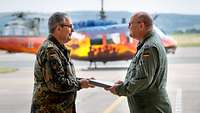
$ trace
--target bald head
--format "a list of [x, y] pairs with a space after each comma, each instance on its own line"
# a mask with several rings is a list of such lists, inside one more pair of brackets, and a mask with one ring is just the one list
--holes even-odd
[[152, 29], [153, 23], [153, 21], [151, 17], [148, 13], [144, 12], [140, 12], [136, 13], [133, 17], [134, 18], [139, 22], [145, 23], [144, 24], [147, 29]]
[[140, 40], [144, 40], [142, 39], [146, 37], [144, 36], [150, 32], [152, 32], [153, 28], [153, 21], [151, 17], [148, 13], [144, 12], [137, 12], [139, 13], [134, 13], [136, 14], [132, 16], [130, 21], [129, 24], [129, 28], [130, 36], [134, 38]]

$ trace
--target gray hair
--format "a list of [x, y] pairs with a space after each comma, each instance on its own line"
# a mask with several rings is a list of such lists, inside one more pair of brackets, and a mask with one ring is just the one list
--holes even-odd
[[49, 19], [48, 22], [48, 28], [50, 33], [53, 33], [57, 25], [62, 24], [64, 24], [64, 19], [69, 18], [69, 16], [65, 13], [59, 12], [57, 12], [53, 14], [52, 15]]

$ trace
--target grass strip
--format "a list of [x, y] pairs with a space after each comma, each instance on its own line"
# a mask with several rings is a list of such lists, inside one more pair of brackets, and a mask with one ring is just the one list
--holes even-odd
[[179, 47], [189, 47], [196, 46], [200, 46], [200, 34], [194, 34], [190, 33], [192, 34], [189, 33], [185, 34], [187, 33], [183, 33], [181, 34], [172, 34], [172, 37], [176, 40]]
[[0, 67], [0, 73], [8, 73], [17, 71], [17, 69], [16, 68], [6, 67]]

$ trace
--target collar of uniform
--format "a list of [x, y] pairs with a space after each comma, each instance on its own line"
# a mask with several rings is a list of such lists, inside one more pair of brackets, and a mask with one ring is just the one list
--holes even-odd
[[50, 34], [48, 38], [48, 39], [54, 43], [54, 44], [60, 48], [64, 49], [65, 48], [63, 44], [60, 44], [54, 36]]
[[154, 33], [153, 31], [148, 33], [144, 36], [144, 40], [142, 40], [142, 41], [138, 43], [137, 50], [138, 51], [144, 44]]
[[52, 41], [64, 54], [64, 56], [65, 54], [68, 59], [69, 59], [69, 56], [70, 52], [67, 48], [66, 49], [64, 45], [59, 43], [54, 36], [50, 34], [48, 38], [48, 40]]
[[141, 41], [141, 43], [143, 43], [153, 35], [155, 33], [152, 31], [148, 33], [144, 36], [144, 40]]

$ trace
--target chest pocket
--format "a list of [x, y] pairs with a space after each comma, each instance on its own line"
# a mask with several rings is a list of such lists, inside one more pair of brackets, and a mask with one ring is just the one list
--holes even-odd
[[71, 61], [67, 61], [69, 62], [66, 62], [66, 64], [65, 68], [67, 73], [72, 76], [75, 76], [75, 71], [73, 63]]
[[137, 52], [137, 53], [133, 58], [131, 62], [127, 71], [127, 75], [133, 75], [133, 76], [126, 76], [126, 79], [132, 79], [130, 78], [128, 77], [134, 77], [134, 73], [135, 73], [136, 69], [136, 66], [140, 64], [139, 63], [140, 57], [142, 52], [140, 51]]
[[66, 76], [75, 76], [75, 71], [74, 66], [70, 59], [69, 58], [65, 58], [67, 57], [62, 53], [60, 53], [60, 55], [58, 56], [60, 56], [62, 60], [62, 64], [65, 72], [66, 74]]

